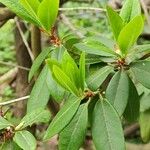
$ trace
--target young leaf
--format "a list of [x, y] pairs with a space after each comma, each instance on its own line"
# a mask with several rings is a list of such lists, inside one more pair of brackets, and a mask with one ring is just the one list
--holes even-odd
[[57, 114], [49, 126], [44, 137], [44, 140], [48, 140], [49, 139], [60, 132], [70, 121], [76, 112], [80, 104], [81, 99], [78, 98], [73, 96], [70, 96], [70, 97], [62, 108]]
[[81, 105], [75, 115], [71, 121], [62, 131], [59, 136], [59, 150], [79, 150], [84, 140], [86, 133], [87, 126], [88, 122], [88, 105], [86, 104], [82, 104], [84, 105]]
[[125, 56], [128, 52], [129, 48], [131, 48], [135, 43], [137, 39], [142, 32], [143, 30], [144, 24], [142, 16], [138, 16], [136, 17], [132, 20], [125, 26], [124, 27], [121, 31], [118, 37], [118, 43], [121, 50], [122, 54], [125, 54]]
[[138, 121], [137, 120], [139, 116], [139, 112], [140, 106], [139, 96], [136, 88], [134, 84], [130, 78], [129, 79], [129, 94], [127, 106], [126, 108], [123, 116], [126, 117], [124, 118], [130, 122]]
[[148, 142], [150, 139], [150, 110], [148, 110], [144, 112], [141, 112], [139, 121], [140, 125], [140, 128], [141, 136], [144, 142]]
[[50, 32], [51, 29], [54, 24], [55, 20], [56, 20], [59, 6], [59, 0], [42, 0], [42, 1], [39, 6], [37, 14], [39, 18], [40, 21], [43, 25], [46, 30], [46, 31]]
[[25, 115], [21, 121], [22, 124], [23, 122], [23, 126], [20, 128], [22, 129], [28, 126], [30, 126], [34, 124], [35, 123], [45, 123], [49, 121], [50, 117], [50, 112], [46, 110], [40, 109], [35, 109], [37, 110], [33, 110], [31, 113], [27, 114], [26, 113], [26, 117]]
[[129, 94], [129, 79], [125, 71], [123, 70], [121, 71], [119, 71], [114, 75], [109, 84], [106, 91], [106, 97], [111, 104], [112, 104], [119, 114], [120, 117], [123, 113], [127, 105]]
[[54, 65], [53, 68], [53, 73], [59, 84], [64, 87], [64, 88], [68, 90], [73, 94], [77, 96], [79, 96], [79, 92], [75, 85], [70, 79], [63, 71], [62, 69]]
[[[37, 19], [36, 11], [37, 11], [39, 4], [40, 4], [38, 0], [31, 0], [33, 1], [29, 0], [20, 0], [21, 5], [27, 10], [25, 11], [29, 11], [28, 12], [32, 17], [33, 15], [33, 18]], [[33, 6], [33, 4], [34, 4], [34, 5]]]
[[94, 109], [93, 114], [92, 133], [93, 140], [96, 148], [98, 150], [125, 150], [124, 136], [121, 124], [121, 120], [120, 120], [118, 115], [114, 109], [109, 102], [104, 99], [100, 99], [102, 100], [98, 100]]
[[30, 97], [27, 104], [27, 113], [31, 113], [33, 110], [37, 109], [42, 108], [44, 109], [49, 99], [50, 95], [50, 94], [47, 84], [46, 79], [47, 81], [47, 75], [49, 71], [48, 66], [47, 68], [47, 64], [43, 69], [38, 78], [31, 92]]
[[82, 53], [80, 59], [79, 69], [80, 71], [80, 82], [82, 90], [84, 91], [85, 79], [85, 53]]
[[87, 78], [86, 82], [88, 86], [91, 90], [97, 90], [107, 77], [112, 71], [113, 70], [112, 67], [108, 66], [104, 67], [95, 72], [90, 76]]
[[124, 2], [123, 7], [121, 10], [120, 15], [124, 22], [127, 23], [129, 22], [138, 15], [141, 15], [141, 8], [139, 0], [125, 0], [125, 4]]
[[81, 87], [80, 76], [79, 67], [78, 69], [77, 65], [74, 60], [69, 54], [66, 50], [63, 55], [62, 64], [62, 69], [75, 85], [79, 90]]
[[132, 70], [135, 76], [135, 77], [137, 80], [138, 81], [144, 86], [145, 86], [145, 87], [150, 89], [150, 82], [149, 78], [150, 74], [150, 61], [137, 61], [139, 62], [135, 62], [130, 65], [131, 66], [131, 70]]
[[29, 132], [25, 130], [21, 131], [16, 132], [14, 137], [13, 138], [14, 142], [15, 142], [24, 150], [35, 150], [36, 148], [36, 141], [33, 135]]
[[33, 15], [36, 17], [37, 17], [36, 14], [40, 3], [39, 0], [20, 0], [20, 2], [23, 6], [29, 13], [31, 15], [35, 14]]
[[111, 7], [107, 6], [107, 10], [108, 18], [110, 24], [115, 38], [117, 41], [118, 37], [118, 36], [123, 27], [123, 23], [124, 25], [123, 21], [117, 12], [112, 9]]
[[26, 11], [26, 10], [19, 2], [19, 0], [0, 0], [0, 2], [7, 6], [7, 7], [19, 16], [24, 19], [32, 23], [33, 23], [38, 26], [41, 26], [41, 23], [30, 14]]
[[66, 93], [65, 89], [60, 86], [54, 79], [52, 75], [52, 73], [50, 69], [49, 72], [47, 76], [47, 80], [46, 80], [48, 88], [51, 94], [51, 95], [58, 103], [62, 101], [63, 100]]
[[13, 126], [11, 123], [2, 117], [0, 115], [0, 130], [8, 127]]
[[49, 48], [45, 49], [44, 49], [35, 60], [36, 61], [34, 61], [29, 73], [28, 80], [30, 81], [41, 65], [44, 60], [50, 52], [52, 50]]

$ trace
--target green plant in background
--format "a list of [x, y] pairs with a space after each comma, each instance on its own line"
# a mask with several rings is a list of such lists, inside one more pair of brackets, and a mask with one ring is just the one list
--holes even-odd
[[[78, 150], [82, 145], [85, 139], [87, 131], [87, 127], [90, 127], [93, 141], [97, 150], [125, 150], [125, 142], [122, 127], [122, 117], [129, 122], [134, 122], [140, 120], [142, 138], [146, 142], [150, 140], [150, 128], [148, 123], [144, 123], [149, 119], [149, 94], [142, 96], [141, 105], [140, 104], [140, 98], [139, 85], [149, 89], [150, 85], [149, 75], [150, 73], [150, 62], [148, 58], [143, 57], [150, 49], [150, 45], [137, 45], [136, 43], [138, 38], [142, 32], [144, 27], [144, 20], [141, 14], [140, 4], [138, 0], [126, 0], [119, 14], [107, 5], [107, 16], [114, 36], [114, 40], [99, 36], [91, 37], [87, 37], [83, 39], [78, 39], [73, 36], [67, 36], [61, 40], [59, 44], [43, 50], [34, 62], [29, 74], [29, 82], [46, 59], [46, 63], [34, 85], [27, 104], [27, 115], [21, 120], [20, 124], [16, 127], [2, 117], [0, 123], [1, 129], [6, 129], [12, 134], [10, 140], [1, 147], [6, 147], [9, 143], [15, 147], [18, 146], [24, 150], [29, 149], [36, 149], [36, 141], [32, 134], [25, 129], [26, 127], [38, 122], [48, 122], [50, 118], [49, 112], [45, 109], [51, 95], [58, 103], [63, 102], [63, 106], [51, 122], [44, 136], [44, 141], [48, 140], [58, 133], [59, 137], [59, 150]], [[0, 0], [0, 1], [11, 9], [24, 19], [38, 26], [49, 35], [56, 19], [58, 11], [59, 1], [57, 0], [45, 0], [41, 1], [35, 0], [34, 1], [24, 0], [17, 1], [11, 0]], [[96, 63], [100, 67], [96, 71], [92, 72], [93, 67]], [[69, 52], [75, 51], [79, 54], [77, 58]], [[103, 68], [99, 65], [103, 63]]]

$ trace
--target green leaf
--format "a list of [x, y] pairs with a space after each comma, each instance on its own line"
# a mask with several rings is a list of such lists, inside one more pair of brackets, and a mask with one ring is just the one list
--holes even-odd
[[93, 54], [103, 56], [116, 56], [117, 54], [108, 47], [104, 45], [104, 44], [97, 41], [91, 40], [85, 43], [78, 43], [74, 45], [78, 50], [91, 54]]
[[20, 0], [20, 2], [23, 6], [29, 13], [29, 14], [33, 15], [34, 14], [37, 18], [36, 14], [40, 3], [39, 0]]
[[48, 65], [46, 65], [41, 72], [31, 92], [30, 97], [27, 103], [27, 113], [31, 113], [33, 110], [42, 108], [44, 109], [47, 104], [48, 100], [49, 100], [50, 94], [47, 84], [47, 75], [49, 71], [48, 67], [46, 66]]
[[52, 75], [52, 73], [50, 69], [49, 72], [47, 76], [47, 82], [46, 80], [47, 84], [47, 85], [52, 97], [56, 100], [54, 101], [61, 102], [63, 100], [66, 93], [65, 89], [60, 86], [54, 79]]
[[5, 141], [5, 144], [4, 142], [0, 148], [2, 150], [21, 150], [21, 148], [14, 142], [10, 140], [9, 141]]
[[50, 30], [54, 24], [57, 17], [59, 5], [59, 0], [44, 0], [40, 3], [37, 14], [39, 18], [40, 21], [43, 25], [46, 30], [46, 31], [50, 32]]
[[141, 113], [140, 116], [139, 122], [140, 124], [140, 128], [141, 136], [144, 142], [149, 142], [150, 140], [150, 109], [146, 111]]
[[86, 82], [88, 86], [91, 90], [97, 90], [107, 77], [113, 70], [113, 68], [109, 66], [105, 66], [107, 67], [104, 67], [100, 69], [99, 70], [94, 72], [93, 74], [88, 77], [86, 81], [88, 82]]
[[74, 60], [69, 54], [66, 50], [63, 55], [62, 64], [62, 69], [75, 85], [79, 90], [81, 87], [80, 76], [79, 67], [78, 69], [77, 65]]
[[62, 108], [57, 114], [53, 120], [52, 121], [48, 128], [44, 137], [44, 140], [48, 140], [49, 139], [60, 132], [70, 121], [73, 117], [77, 110], [80, 104], [81, 99], [78, 98], [73, 96], [70, 96], [70, 97]]
[[124, 2], [123, 7], [121, 10], [120, 14], [121, 18], [125, 21], [124, 22], [128, 23], [129, 22], [138, 15], [141, 15], [141, 8], [139, 0], [125, 0], [125, 4]]
[[118, 43], [121, 50], [122, 54], [125, 54], [125, 56], [128, 52], [129, 48], [131, 48], [135, 43], [137, 39], [142, 32], [143, 30], [144, 24], [142, 16], [138, 16], [136, 17], [132, 20], [125, 26], [124, 27], [121, 31], [118, 37]]
[[11, 123], [2, 117], [0, 115], [0, 130], [3, 129], [7, 128], [8, 127], [13, 126]]
[[80, 71], [80, 81], [81, 83], [80, 82], [82, 90], [84, 91], [85, 79], [85, 53], [82, 53], [80, 59], [79, 69]]
[[149, 108], [150, 110], [150, 93], [148, 94], [146, 94], [144, 93], [140, 100], [140, 112], [143, 112], [148, 110]]
[[36, 61], [34, 61], [29, 73], [28, 80], [30, 81], [34, 75], [38, 70], [42, 63], [50, 52], [52, 50], [49, 48], [45, 49], [44, 49], [35, 60]]
[[123, 113], [126, 107], [128, 102], [129, 92], [129, 78], [124, 70], [120, 71], [119, 71], [116, 73], [115, 74], [111, 80], [106, 90], [106, 97], [111, 104], [112, 104], [119, 114], [120, 117]]
[[123, 21], [116, 11], [114, 11], [111, 7], [107, 6], [107, 10], [108, 18], [110, 24], [115, 38], [117, 41], [120, 31], [122, 30], [124, 23], [123, 25]]
[[24, 19], [30, 22], [35, 24], [36, 25], [41, 26], [41, 23], [26, 11], [26, 10], [19, 2], [19, 0], [0, 0], [0, 2], [7, 6], [7, 7], [19, 16]]
[[64, 72], [62, 69], [54, 65], [53, 68], [53, 72], [55, 77], [60, 85], [64, 87], [64, 88], [68, 90], [73, 94], [77, 96], [79, 96], [79, 92], [75, 85], [70, 79]]
[[25, 11], [29, 11], [27, 12], [32, 16], [34, 17], [32, 18], [38, 19], [36, 14], [39, 4], [40, 4], [38, 0], [31, 0], [33, 1], [29, 0], [20, 0], [21, 5], [27, 10]]
[[79, 150], [79, 149], [83, 143], [84, 140], [86, 135], [86, 131], [88, 123], [88, 104], [84, 104], [80, 106], [77, 112], [71, 121], [62, 131], [59, 136], [59, 150]]
[[125, 145], [124, 140], [123, 129], [122, 131], [121, 121], [118, 115], [114, 109], [109, 102], [104, 99], [100, 99], [102, 100], [98, 100], [94, 109], [93, 115], [92, 132], [93, 141], [97, 150], [125, 150]]
[[134, 47], [135, 53], [145, 53], [143, 52], [147, 53], [145, 52], [150, 52], [150, 44], [146, 44], [142, 45], [138, 45]]
[[137, 121], [137, 120], [139, 116], [140, 103], [139, 98], [140, 98], [138, 94], [137, 90], [134, 84], [130, 78], [129, 79], [129, 94], [127, 106], [126, 108], [123, 116], [126, 117], [124, 118], [130, 122], [132, 122]]
[[150, 61], [137, 61], [139, 62], [135, 62], [130, 65], [131, 66], [131, 70], [134, 74], [137, 81], [141, 83], [141, 84], [147, 88], [149, 88], [150, 90], [150, 78], [149, 80], [150, 74]]
[[16, 132], [14, 137], [13, 138], [14, 142], [15, 142], [24, 150], [35, 150], [36, 148], [36, 141], [33, 135], [29, 132], [25, 130], [21, 131]]
[[20, 124], [22, 124], [24, 125], [20, 128], [22, 129], [28, 126], [30, 126], [34, 124], [35, 123], [47, 123], [50, 119], [50, 112], [46, 110], [41, 109], [38, 109], [34, 110], [30, 113], [23, 117], [23, 119], [22, 119]]

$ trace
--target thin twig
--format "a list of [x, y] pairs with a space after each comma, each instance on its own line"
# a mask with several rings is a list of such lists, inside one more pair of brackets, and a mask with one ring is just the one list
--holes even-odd
[[60, 17], [63, 23], [74, 33], [80, 38], [83, 38], [84, 36], [82, 33], [77, 30], [69, 20], [64, 14], [60, 14]]
[[18, 70], [18, 68], [13, 68], [15, 69], [12, 69], [0, 77], [0, 85], [6, 82], [9, 83], [16, 77]]
[[73, 11], [82, 10], [91, 11], [95, 11], [106, 12], [106, 9], [101, 8], [87, 7], [74, 7], [72, 8], [59, 8], [59, 11]]
[[19, 31], [23, 41], [27, 49], [29, 54], [32, 61], [34, 61], [34, 56], [31, 49], [30, 48], [30, 47], [27, 41], [21, 28], [17, 19], [15, 19], [16, 25]]
[[30, 71], [30, 68], [25, 67], [13, 64], [13, 63], [6, 62], [0, 61], [0, 64], [13, 67], [16, 67], [23, 70]]
[[18, 102], [25, 100], [28, 100], [26, 99], [30, 98], [29, 94], [28, 96], [26, 96], [12, 100], [0, 103], [0, 106], [4, 106], [7, 105]]

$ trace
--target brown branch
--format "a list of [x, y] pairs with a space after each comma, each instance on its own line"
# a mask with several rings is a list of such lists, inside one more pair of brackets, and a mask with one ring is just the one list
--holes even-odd
[[15, 17], [15, 14], [12, 12], [7, 8], [1, 8], [0, 11], [0, 22], [1, 22], [11, 19]]
[[41, 51], [41, 32], [38, 27], [37, 27], [33, 25], [32, 24], [31, 35], [31, 48], [35, 59], [37, 57]]
[[139, 129], [139, 124], [137, 123], [134, 124], [124, 129], [124, 136], [127, 137], [129, 136]]

